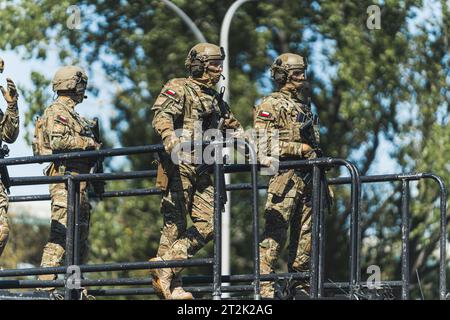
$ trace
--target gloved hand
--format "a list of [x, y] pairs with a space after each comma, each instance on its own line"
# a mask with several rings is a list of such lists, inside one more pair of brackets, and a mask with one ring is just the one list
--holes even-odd
[[8, 105], [16, 105], [19, 97], [15, 83], [9, 78], [7, 78], [7, 89], [6, 89], [2, 86], [0, 86], [0, 89]]
[[193, 160], [191, 156], [191, 153], [187, 151], [182, 149], [182, 145], [180, 140], [174, 133], [173, 135], [166, 137], [163, 141], [164, 146], [166, 151], [170, 156], [174, 164], [178, 165], [182, 163], [187, 164], [192, 164]]
[[180, 141], [178, 137], [174, 134], [172, 134], [164, 139], [163, 142], [164, 147], [166, 151], [166, 152], [170, 154], [179, 143], [180, 145]]
[[261, 171], [261, 173], [272, 175], [278, 172], [279, 166], [279, 159], [274, 157], [263, 156], [265, 157], [261, 157], [259, 163], [266, 169], [262, 168]]
[[305, 143], [302, 143], [301, 146], [301, 155], [306, 158], [310, 158], [310, 157], [314, 151], [311, 147], [311, 146]]
[[97, 143], [94, 139], [89, 137], [85, 137], [86, 144], [84, 149], [87, 150], [98, 150], [100, 149], [102, 145], [101, 143]]
[[260, 160], [260, 164], [265, 167], [270, 167], [272, 164], [274, 158], [272, 157], [261, 157]]
[[95, 142], [95, 150], [100, 150], [102, 146], [102, 143]]

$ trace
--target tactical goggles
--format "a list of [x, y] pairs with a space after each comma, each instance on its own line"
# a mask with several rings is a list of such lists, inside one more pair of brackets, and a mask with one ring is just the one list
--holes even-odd
[[307, 78], [306, 74], [306, 70], [304, 69], [295, 69], [290, 71], [291, 75], [291, 79], [293, 79], [295, 81], [306, 80]]
[[215, 72], [222, 71], [223, 69], [223, 60], [210, 60], [209, 62], [208, 60], [207, 68], [212, 71]]

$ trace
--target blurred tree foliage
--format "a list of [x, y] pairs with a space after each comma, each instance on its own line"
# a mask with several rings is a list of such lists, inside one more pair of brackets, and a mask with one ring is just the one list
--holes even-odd
[[12, 228], [11, 229], [10, 238], [6, 248], [0, 260], [0, 269], [15, 268], [21, 263], [28, 263], [35, 266], [40, 264], [42, 252], [42, 249], [48, 239], [49, 226], [38, 223], [32, 224], [33, 220], [26, 216], [22, 215], [15, 215], [12, 211], [11, 224]]
[[[446, 1], [395, 0], [383, 1], [352, 0], [340, 1], [319, 1], [276, 0], [249, 3], [240, 8], [233, 21], [230, 34], [231, 104], [233, 111], [246, 127], [251, 127], [252, 105], [271, 88], [267, 70], [274, 57], [283, 52], [290, 51], [308, 56], [310, 63], [309, 75], [313, 88], [312, 102], [321, 117], [324, 149], [330, 156], [355, 160], [363, 175], [371, 172], [377, 156], [387, 152], [382, 143], [386, 141], [395, 146], [388, 154], [406, 171], [434, 172], [449, 181], [450, 129], [448, 119], [449, 103], [449, 29], [450, 13]], [[100, 63], [111, 82], [121, 84], [111, 98], [115, 112], [111, 119], [111, 125], [123, 146], [157, 143], [158, 139], [152, 129], [150, 107], [161, 87], [169, 78], [185, 76], [184, 58], [196, 40], [181, 20], [160, 1], [81, 0], [77, 3], [82, 12], [80, 29], [70, 30], [66, 24], [70, 14], [67, 9], [73, 2], [65, 0], [20, 0], [13, 2], [1, 1], [0, 22], [0, 49], [14, 50], [25, 59], [46, 59], [50, 48], [57, 48], [61, 63], [78, 63], [88, 68], [94, 63]], [[110, 199], [96, 206], [91, 228], [92, 262], [144, 260], [156, 252], [162, 220], [159, 213], [159, 200], [155, 197]], [[363, 267], [374, 263], [381, 267], [384, 279], [398, 278], [400, 270], [400, 208], [399, 185], [392, 188], [371, 184], [364, 189], [362, 211], [365, 240]], [[435, 251], [438, 234], [437, 188], [432, 182], [426, 181], [413, 188], [414, 196], [411, 241], [411, 275], [417, 268], [422, 278], [427, 297], [437, 297], [437, 263]], [[327, 276], [335, 280], [346, 280], [348, 265], [348, 242], [349, 190], [336, 187], [338, 199], [333, 213], [328, 219]], [[252, 267], [250, 193], [233, 193], [232, 214], [232, 273], [249, 272]], [[232, 1], [198, 0], [174, 0], [194, 21], [210, 42], [218, 43], [221, 22]], [[22, 92], [28, 108], [26, 124], [49, 103], [49, 90], [47, 79], [33, 72], [34, 89]], [[366, 27], [367, 7], [378, 2], [381, 9], [381, 30], [371, 30]], [[130, 157], [129, 168], [136, 170], [148, 169], [153, 161], [150, 156]], [[110, 189], [151, 186], [152, 182], [112, 182]], [[233, 182], [248, 180], [248, 175], [233, 176]], [[202, 255], [211, 254], [210, 247]]]

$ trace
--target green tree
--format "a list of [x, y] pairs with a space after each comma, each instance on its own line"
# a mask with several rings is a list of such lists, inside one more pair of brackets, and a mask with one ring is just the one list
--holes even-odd
[[[381, 30], [371, 30], [366, 27], [367, 9], [374, 1], [280, 1], [247, 3], [236, 15], [230, 32], [231, 106], [238, 119], [247, 127], [251, 126], [251, 106], [265, 93], [272, 89], [267, 70], [274, 57], [280, 53], [290, 51], [308, 56], [311, 67], [309, 73], [313, 88], [312, 101], [321, 118], [324, 149], [329, 156], [352, 159], [365, 175], [374, 168], [376, 156], [387, 151], [380, 147], [385, 140], [396, 148], [390, 155], [406, 171], [433, 171], [449, 181], [448, 153], [449, 145], [448, 103], [449, 67], [448, 35], [449, 11], [445, 1], [376, 1], [381, 8]], [[113, 107], [116, 112], [111, 119], [111, 126], [123, 146], [157, 143], [158, 139], [151, 128], [150, 107], [164, 82], [169, 78], [185, 76], [183, 64], [187, 52], [195, 43], [194, 37], [177, 17], [159, 1], [143, 1], [84, 0], [77, 3], [83, 12], [81, 30], [70, 30], [66, 25], [70, 1], [43, 0], [39, 1], [21, 0], [13, 4], [1, 1], [5, 8], [0, 12], [1, 30], [0, 48], [17, 52], [27, 59], [46, 59], [49, 48], [57, 48], [61, 63], [101, 64], [111, 83], [120, 83], [113, 97]], [[143, 260], [156, 251], [161, 223], [157, 197], [111, 199], [97, 206], [93, 218], [91, 240], [93, 244], [91, 261]], [[363, 215], [363, 234], [375, 244], [365, 241], [363, 265], [379, 264], [385, 278], [398, 278], [400, 267], [399, 258], [400, 222], [398, 185], [392, 188], [372, 184], [364, 188], [362, 211]], [[435, 205], [439, 191], [428, 182], [420, 182], [413, 208], [411, 243], [412, 272], [417, 268], [423, 277], [427, 297], [436, 297], [437, 265], [434, 254], [438, 226]], [[338, 200], [333, 213], [328, 217], [327, 276], [335, 280], [347, 280], [349, 197], [348, 188], [336, 188]], [[232, 273], [244, 273], [251, 271], [252, 261], [250, 200], [248, 192], [233, 194], [232, 220], [233, 228]], [[219, 43], [220, 22], [232, 1], [194, 0], [190, 1], [176, 0], [177, 4], [194, 20], [210, 42]], [[45, 78], [33, 73], [34, 89], [23, 92], [29, 107], [26, 123], [48, 100]], [[135, 171], [151, 168], [152, 158], [148, 156], [130, 157], [127, 167]], [[150, 181], [112, 183], [110, 188], [150, 187]], [[429, 18], [417, 19], [430, 5], [434, 14]], [[233, 175], [233, 182], [248, 180], [248, 174]], [[210, 248], [203, 255], [211, 254]]]

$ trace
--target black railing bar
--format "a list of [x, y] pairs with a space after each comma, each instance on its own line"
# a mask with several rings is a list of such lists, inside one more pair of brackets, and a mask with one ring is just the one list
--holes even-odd
[[[149, 195], [158, 195], [163, 192], [157, 188], [150, 188], [148, 189], [134, 189], [126, 190], [108, 191], [101, 195], [103, 198], [122, 197], [142, 196]], [[367, 176], [361, 176], [361, 182], [364, 183], [390, 182], [391, 181], [401, 181], [401, 176], [408, 176], [407, 180], [414, 180], [426, 177], [424, 173], [417, 174], [405, 175], [398, 174]], [[34, 195], [12, 196], [9, 197], [9, 202], [45, 201], [50, 199], [50, 194], [44, 194], [42, 195]], [[251, 190], [252, 186], [251, 183], [238, 183], [236, 184], [230, 184], [225, 187], [227, 191]], [[329, 185], [341, 185], [351, 183], [351, 177], [340, 177], [338, 178], [328, 178], [327, 181]], [[269, 184], [265, 183], [263, 184], [258, 184], [258, 189], [267, 189]], [[90, 192], [89, 197], [92, 198], [97, 198], [96, 194]], [[153, 177], [153, 172], [152, 174], [147, 177]], [[17, 179], [16, 177], [11, 179]]]
[[[131, 262], [115, 263], [101, 264], [79, 265], [81, 272], [98, 272], [113, 271], [136, 270], [145, 270], [155, 268], [167, 268], [188, 267], [212, 265], [214, 260], [211, 258], [206, 258], [202, 259], [178, 260], [151, 262]], [[0, 270], [0, 277], [26, 276], [48, 274], [65, 274], [67, 269], [64, 265], [60, 267], [32, 268]]]
[[24, 177], [19, 177], [11, 178], [11, 185], [13, 186], [43, 184], [49, 184], [60, 183], [65, 182], [70, 175], [75, 181], [91, 181], [106, 180], [104, 181], [113, 180], [140, 179], [143, 178], [156, 177], [156, 170], [148, 170], [146, 171], [140, 171], [120, 172], [114, 173], [92, 174], [63, 175], [61, 176], [46, 176]]
[[439, 290], [440, 300], [447, 300], [446, 278], [446, 269], [447, 265], [446, 261], [447, 227], [447, 189], [445, 184], [442, 178], [434, 174], [430, 173], [423, 174], [424, 178], [432, 179], [438, 183], [440, 190], [440, 245], [439, 243], [440, 251], [439, 280]]
[[7, 165], [20, 165], [37, 163], [41, 163], [61, 161], [70, 160], [92, 158], [104, 157], [123, 156], [139, 154], [154, 153], [163, 151], [164, 149], [163, 144], [158, 144], [154, 145], [118, 148], [110, 149], [106, 149], [87, 151], [68, 152], [42, 156], [30, 156], [0, 159], [0, 166]]
[[[151, 295], [155, 294], [154, 288], [132, 288], [130, 289], [106, 289], [92, 290], [88, 290], [88, 294], [91, 295], [100, 297], [101, 296], [118, 296], [147, 295]], [[253, 286], [248, 285], [246, 286], [225, 286], [221, 288], [222, 291], [231, 293], [236, 292], [249, 292], [253, 291]], [[204, 286], [202, 287], [184, 287], [184, 289], [195, 294], [196, 293], [213, 293], [213, 286]]]
[[[57, 287], [64, 287], [66, 281], [61, 279], [53, 280], [15, 280], [0, 280], [0, 289], [17, 289], [34, 288]], [[84, 287], [95, 286], [116, 286], [139, 285], [151, 285], [152, 281], [152, 278], [120, 278], [116, 279], [82, 279], [80, 284]], [[309, 273], [305, 272], [306, 273], [292, 273], [261, 275], [261, 281], [274, 281], [286, 279], [295, 280], [307, 279], [309, 277]], [[182, 278], [183, 284], [197, 284], [212, 283], [213, 277], [211, 276], [187, 276]], [[222, 281], [233, 283], [244, 282], [250, 282], [254, 280], [255, 276], [252, 274], [245, 275], [221, 276]]]
[[[365, 288], [369, 288], [370, 285], [372, 285], [383, 288], [396, 287], [401, 288], [403, 284], [403, 282], [402, 281], [398, 281], [392, 280], [394, 281], [380, 281], [380, 282], [376, 284], [364, 282], [364, 281], [360, 282], [360, 287]], [[349, 289], [350, 287], [348, 282], [327, 282], [325, 283], [324, 284], [324, 288], [327, 289]]]
[[[151, 188], [149, 189], [134, 189], [126, 190], [108, 191], [102, 194], [102, 198], [126, 197], [139, 196], [154, 195], [158, 195], [162, 193], [161, 189], [155, 188]], [[13, 202], [44, 201], [51, 200], [51, 196], [48, 194], [43, 194], [39, 195], [12, 196], [9, 197], [9, 202]], [[91, 200], [99, 197], [94, 193], [89, 193], [89, 197]]]

